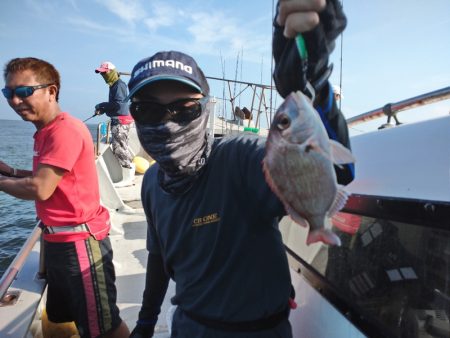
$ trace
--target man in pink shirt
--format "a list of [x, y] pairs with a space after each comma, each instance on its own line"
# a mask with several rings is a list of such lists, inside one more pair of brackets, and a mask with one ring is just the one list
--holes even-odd
[[47, 271], [48, 292], [46, 308], [50, 322], [60, 322], [75, 321], [81, 337], [128, 337], [129, 333], [127, 326], [120, 317], [116, 301], [115, 274], [112, 259], [112, 250], [108, 235], [110, 227], [109, 213], [100, 203], [92, 137], [84, 123], [61, 111], [58, 102], [60, 86], [60, 78], [56, 69], [46, 61], [34, 58], [16, 58], [7, 63], [4, 70], [4, 78], [6, 85], [2, 92], [12, 109], [24, 120], [33, 123], [36, 128], [32, 171], [18, 170], [0, 161], [0, 191], [22, 199], [35, 200], [37, 215], [41, 221], [44, 235], [45, 262]]

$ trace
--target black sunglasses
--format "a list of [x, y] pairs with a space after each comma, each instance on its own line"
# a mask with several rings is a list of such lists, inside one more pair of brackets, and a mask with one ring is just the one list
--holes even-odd
[[7, 99], [12, 99], [14, 95], [15, 95], [20, 98], [25, 98], [31, 96], [34, 92], [35, 90], [45, 88], [51, 85], [53, 85], [53, 83], [49, 83], [51, 84], [44, 84], [33, 86], [20, 86], [13, 89], [6, 87], [2, 89], [3, 96]]
[[201, 114], [208, 101], [209, 97], [204, 97], [200, 99], [188, 98], [178, 100], [168, 104], [162, 104], [152, 101], [138, 101], [130, 103], [130, 112], [135, 121], [140, 124], [157, 124], [169, 121], [178, 122], [178, 123], [189, 122], [199, 117]]

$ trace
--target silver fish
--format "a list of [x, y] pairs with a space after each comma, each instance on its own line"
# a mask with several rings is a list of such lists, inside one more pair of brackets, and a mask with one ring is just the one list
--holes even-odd
[[322, 241], [327, 244], [340, 245], [340, 238], [329, 229], [325, 228], [325, 220], [344, 207], [349, 194], [342, 185], [338, 185], [333, 164], [340, 164], [356, 162], [350, 151], [338, 142], [330, 140], [318, 113], [313, 107], [310, 100], [300, 92], [289, 95], [278, 109], [271, 125], [266, 143], [266, 153], [263, 162], [263, 168], [267, 183], [283, 203], [286, 211], [295, 222], [303, 226], [310, 226], [306, 244]]

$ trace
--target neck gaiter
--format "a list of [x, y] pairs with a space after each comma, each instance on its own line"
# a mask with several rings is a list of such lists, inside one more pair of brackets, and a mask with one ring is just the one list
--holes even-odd
[[119, 79], [119, 75], [117, 71], [114, 69], [107, 72], [101, 74], [105, 82], [110, 86], [111, 86]]
[[163, 189], [170, 193], [180, 194], [186, 192], [192, 185], [205, 165], [209, 156], [211, 150], [212, 138], [208, 135], [206, 127], [209, 114], [205, 109], [198, 118], [192, 121], [184, 123], [177, 123], [170, 121], [156, 125], [141, 125], [136, 122], [136, 127], [139, 139], [141, 144], [145, 150], [160, 166], [160, 171], [158, 174], [160, 184]]

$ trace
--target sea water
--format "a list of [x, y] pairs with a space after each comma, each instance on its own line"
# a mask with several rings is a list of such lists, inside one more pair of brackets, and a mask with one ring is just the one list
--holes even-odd
[[[3, 274], [16, 255], [36, 224], [36, 218], [34, 201], [28, 201], [15, 198], [0, 191], [0, 276]], [[0, 160], [15, 168], [31, 170], [32, 166], [33, 146], [34, 141], [33, 136], [36, 130], [33, 124], [19, 120], [0, 120]], [[96, 125], [88, 125], [92, 135], [96, 133]]]

